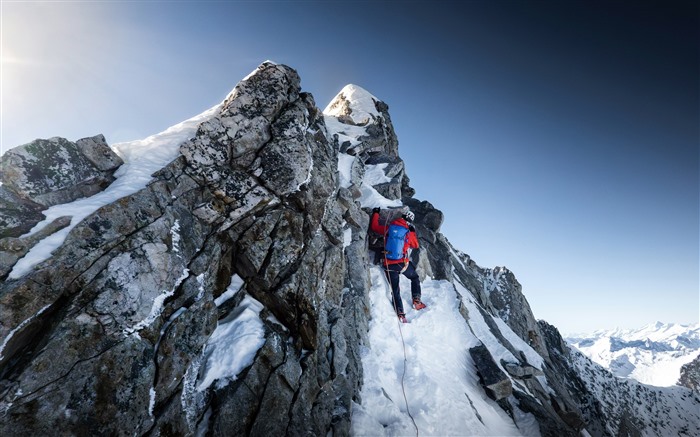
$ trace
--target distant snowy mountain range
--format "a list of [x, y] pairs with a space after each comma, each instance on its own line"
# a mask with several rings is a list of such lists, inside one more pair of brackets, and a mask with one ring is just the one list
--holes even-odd
[[609, 370], [618, 377], [631, 378], [646, 384], [663, 387], [675, 385], [679, 379], [681, 367], [695, 358], [700, 354], [700, 324], [684, 325], [657, 322], [635, 330], [603, 330], [585, 335], [575, 335], [565, 338], [569, 343], [595, 362]]

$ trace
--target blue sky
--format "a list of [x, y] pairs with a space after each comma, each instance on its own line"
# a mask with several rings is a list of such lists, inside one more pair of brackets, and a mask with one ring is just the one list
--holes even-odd
[[697, 323], [699, 316], [699, 211], [698, 6], [693, 2], [500, 1], [440, 2], [298, 1], [178, 2], [2, 2], [2, 125], [0, 129], [3, 150], [40, 138], [60, 136], [73, 140], [102, 132], [110, 143], [147, 137], [219, 103], [240, 80], [267, 58], [298, 69], [304, 90], [311, 92], [322, 109], [348, 82], [362, 87], [388, 103], [416, 198], [429, 201], [446, 215], [442, 233], [483, 267], [506, 266], [516, 274], [537, 318], [545, 319], [566, 333], [616, 327], [638, 327], [655, 321]]

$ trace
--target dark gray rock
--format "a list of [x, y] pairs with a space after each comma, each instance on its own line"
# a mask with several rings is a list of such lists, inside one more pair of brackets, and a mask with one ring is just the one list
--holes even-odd
[[520, 409], [533, 415], [537, 420], [540, 430], [541, 436], [552, 437], [577, 437], [581, 435], [580, 428], [576, 429], [569, 426], [556, 414], [552, 414], [552, 408], [548, 403], [543, 403], [536, 398], [521, 391], [516, 390], [513, 397], [517, 400], [517, 404]]
[[502, 360], [501, 364], [508, 374], [516, 378], [525, 379], [529, 379], [535, 376], [540, 376], [545, 374], [539, 369], [530, 365], [526, 364], [507, 362]]
[[123, 163], [122, 159], [112, 151], [103, 135], [95, 135], [97, 136], [80, 139], [75, 142], [78, 149], [85, 158], [97, 169], [104, 172], [115, 172]]
[[[0, 284], [0, 333], [4, 339], [0, 367], [0, 408], [4, 415], [0, 430], [4, 436], [37, 432], [48, 435], [57, 429], [66, 434], [189, 434], [208, 429], [212, 435], [323, 435], [332, 430], [341, 434], [349, 433], [351, 403], [361, 385], [360, 342], [366, 340], [368, 278], [365, 233], [367, 222], [350, 191], [338, 192], [337, 149], [326, 139], [324, 121], [311, 96], [300, 91], [298, 74], [288, 67], [266, 63], [236, 87], [217, 116], [201, 125], [195, 137], [181, 146], [182, 156], [154, 175], [154, 180], [144, 189], [101, 208], [75, 226], [53, 256], [24, 277]], [[203, 350], [218, 321], [236, 312], [240, 296], [218, 307], [212, 303], [227, 287], [234, 273], [245, 279], [244, 291], [264, 304], [265, 344], [249, 367], [231, 381], [221, 381], [205, 391], [197, 391]], [[345, 228], [352, 233], [352, 244], [343, 248]], [[71, 421], [60, 420], [69, 410]]]
[[[4, 186], [0, 186], [0, 238], [13, 237], [18, 237], [32, 229], [38, 223], [45, 218], [41, 212], [45, 207], [28, 199], [21, 198], [20, 196], [9, 190]], [[1, 169], [3, 164], [0, 164]]]
[[494, 360], [490, 353], [485, 345], [481, 344], [480, 345], [470, 348], [469, 352], [474, 362], [482, 385], [488, 396], [497, 401], [512, 395], [513, 391], [512, 385], [509, 377], [505, 374]]
[[74, 143], [62, 138], [40, 139], [28, 144], [11, 149], [1, 157], [0, 163], [2, 186], [0, 186], [0, 238], [18, 237], [27, 232], [44, 218], [41, 211], [52, 205], [68, 202], [83, 197], [92, 195], [106, 188], [113, 180], [113, 174], [123, 162], [110, 148], [101, 134], [94, 137], [80, 139]]
[[312, 150], [307, 143], [306, 131], [308, 124], [308, 111], [304, 102], [299, 101], [292, 106], [287, 107], [283, 114], [271, 125], [272, 139], [264, 148], [259, 155], [260, 163], [260, 178], [268, 188], [278, 196], [283, 196], [291, 194], [299, 190], [302, 185], [310, 181], [311, 177], [311, 168], [313, 164]]
[[71, 216], [63, 216], [57, 218], [40, 230], [28, 236], [20, 238], [11, 237], [7, 237], [0, 239], [0, 279], [4, 279], [10, 272], [19, 259], [25, 256], [33, 246], [46, 237], [70, 225], [71, 221]]
[[79, 140], [77, 144], [62, 138], [55, 137], [47, 140], [39, 139], [27, 144], [10, 149], [2, 157], [2, 182], [4, 188], [15, 193], [21, 198], [30, 200], [45, 207], [68, 202], [79, 198], [93, 195], [102, 190], [113, 181], [113, 174], [122, 163], [121, 159], [108, 147], [102, 136], [98, 136]]
[[699, 355], [690, 362], [685, 364], [681, 367], [680, 378], [677, 384], [691, 389], [697, 392], [700, 391], [700, 355]]

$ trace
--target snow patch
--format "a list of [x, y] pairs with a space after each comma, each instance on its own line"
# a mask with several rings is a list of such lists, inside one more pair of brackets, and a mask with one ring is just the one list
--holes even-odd
[[230, 283], [226, 290], [218, 297], [214, 301], [215, 305], [218, 307], [231, 298], [241, 289], [244, 284], [244, 280], [238, 275], [234, 274], [231, 279]]
[[371, 186], [363, 183], [361, 189], [361, 196], [359, 200], [362, 208], [370, 208], [379, 207], [384, 209], [389, 208], [394, 208], [403, 206], [402, 202], [398, 199], [394, 200], [390, 200], [383, 196], [375, 189]]
[[265, 342], [263, 322], [260, 318], [260, 312], [263, 308], [262, 304], [250, 296], [246, 296], [229, 319], [220, 323], [210, 337], [204, 349], [203, 374], [201, 382], [197, 387], [197, 391], [207, 390], [216, 380], [221, 387], [229, 381], [236, 380], [238, 375], [242, 370], [251, 365], [257, 352]]
[[174, 252], [179, 254], [180, 250], [180, 246], [179, 248], [181, 238], [180, 233], [180, 228], [179, 221], [177, 220], [176, 219], [171, 227], [172, 242], [173, 250]]
[[356, 124], [364, 124], [380, 115], [376, 108], [376, 103], [378, 99], [366, 90], [359, 86], [352, 84], [347, 84], [340, 92], [337, 97], [333, 99], [323, 111], [324, 114], [336, 117], [343, 114], [340, 110], [344, 109], [343, 105], [338, 105], [338, 100], [344, 98], [347, 102], [347, 104], [351, 111], [349, 115]]
[[543, 371], [544, 361], [542, 356], [538, 354], [535, 350], [520, 337], [501, 319], [497, 317], [493, 318], [501, 333], [513, 346], [524, 354], [529, 364]]
[[156, 392], [154, 387], [151, 387], [149, 393], [149, 404], [148, 413], [150, 417], [153, 417], [153, 412], [155, 405], [156, 396]]
[[351, 187], [351, 171], [353, 163], [356, 158], [355, 156], [350, 155], [343, 153], [338, 153], [338, 165], [339, 179], [340, 187], [347, 188]]
[[348, 228], [343, 231], [343, 248], [349, 247], [352, 242], [352, 228]]
[[387, 163], [381, 163], [383, 164], [369, 165], [365, 165], [365, 173], [363, 183], [373, 186], [378, 184], [390, 182], [392, 180], [386, 176], [385, 171], [389, 164]]
[[195, 278], [198, 284], [198, 293], [195, 299], [196, 302], [201, 300], [204, 296], [205, 292], [204, 283], [204, 273], [200, 274]]

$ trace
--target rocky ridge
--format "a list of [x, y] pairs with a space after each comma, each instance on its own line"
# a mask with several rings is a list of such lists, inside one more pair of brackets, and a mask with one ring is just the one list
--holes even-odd
[[[369, 270], [367, 209], [363, 210], [363, 196], [371, 188], [396, 205], [408, 205], [415, 213], [422, 249], [414, 255], [421, 275], [454, 282], [456, 290], [466, 290], [495, 337], [519, 360], [498, 363], [483, 345], [469, 351], [487, 393], [512, 415], [517, 410], [535, 415], [543, 435], [617, 435], [631, 429], [651, 434], [684, 428], [687, 433], [700, 432], [694, 415], [677, 425], [675, 413], [656, 406], [673, 406], [675, 398], [648, 387], [615, 382], [618, 391], [632, 390], [658, 409], [652, 421], [638, 408], [619, 409], [620, 400], [599, 388], [616, 380], [608, 375], [589, 379], [588, 360], [571, 351], [554, 327], [535, 319], [514, 275], [505, 268], [485, 269], [453, 247], [439, 231], [444, 215], [428, 202], [414, 199], [386, 104], [356, 87], [345, 88], [322, 114], [310, 94], [302, 92], [296, 70], [266, 61], [234, 88], [217, 114], [200, 125], [195, 136], [180, 146], [181, 155], [155, 174], [148, 187], [99, 209], [72, 229], [62, 246], [25, 276], [0, 283], [0, 431], [4, 435], [62, 432], [75, 435], [197, 435], [347, 435], [362, 379], [360, 347], [367, 344]], [[208, 386], [206, 360], [214, 331], [247, 313], [257, 301], [262, 340], [250, 362], [236, 375], [225, 375]], [[510, 341], [507, 329], [528, 343], [541, 357], [536, 363]], [[364, 173], [380, 167], [385, 177], [368, 187]], [[683, 412], [699, 404], [698, 398], [682, 392]], [[339, 157], [350, 163], [348, 175], [339, 172]], [[464, 304], [461, 313], [469, 325], [470, 313]]]

